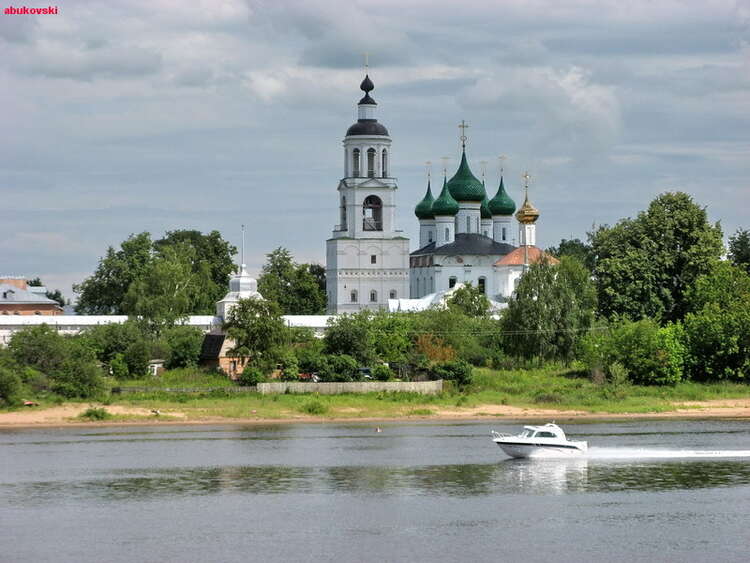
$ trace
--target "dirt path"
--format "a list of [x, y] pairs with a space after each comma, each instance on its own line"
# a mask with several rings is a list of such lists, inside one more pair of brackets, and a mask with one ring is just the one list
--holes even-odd
[[206, 417], [197, 412], [164, 411], [157, 415], [150, 409], [115, 405], [104, 406], [110, 414], [141, 417], [142, 420], [90, 422], [75, 419], [89, 407], [101, 405], [69, 404], [42, 409], [34, 407], [12, 412], [0, 413], [0, 427], [10, 428], [81, 425], [191, 424], [248, 423], [356, 422], [395, 420], [460, 420], [493, 419], [521, 420], [525, 419], [548, 420], [647, 419], [690, 418], [750, 418], [750, 399], [724, 399], [708, 401], [675, 403], [673, 411], [658, 413], [620, 413], [614, 414], [517, 407], [505, 405], [482, 405], [468, 408], [450, 407], [441, 409], [432, 407], [433, 414], [395, 418], [379, 417], [358, 417], [352, 412], [341, 412], [342, 416], [331, 418], [311, 416], [296, 413], [291, 417], [283, 419], [265, 419], [252, 415], [242, 418]]

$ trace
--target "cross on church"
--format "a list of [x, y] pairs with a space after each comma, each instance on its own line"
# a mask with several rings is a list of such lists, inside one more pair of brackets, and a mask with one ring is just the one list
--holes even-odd
[[462, 131], [461, 134], [460, 139], [462, 143], [462, 147], [465, 148], [465, 142], [467, 139], [466, 133], [466, 129], [470, 127], [469, 126], [468, 123], [467, 125], [463, 119], [458, 126]]
[[364, 55], [364, 62], [365, 70], [366, 74], [368, 74], [369, 68], [369, 54], [370, 53], [366, 52], [362, 55]]
[[525, 171], [522, 177], [524, 180], [524, 184], [526, 193], [528, 194], [529, 181], [531, 176], [530, 175], [527, 170]]
[[504, 165], [505, 159], [506, 161], [508, 157], [505, 155], [501, 155], [498, 157], [500, 168], [500, 174], [502, 177], [504, 170]]

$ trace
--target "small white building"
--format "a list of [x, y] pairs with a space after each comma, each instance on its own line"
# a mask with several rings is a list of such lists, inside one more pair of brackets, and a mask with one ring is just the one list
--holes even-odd
[[409, 239], [395, 226], [397, 180], [391, 174], [391, 139], [385, 126], [378, 122], [375, 115], [377, 104], [369, 94], [375, 87], [367, 75], [359, 87], [366, 93], [358, 104], [358, 121], [349, 128], [344, 139], [344, 176], [339, 182], [339, 221], [326, 245], [326, 275], [328, 310], [331, 314], [350, 313], [362, 310], [388, 308], [388, 300], [409, 296]]

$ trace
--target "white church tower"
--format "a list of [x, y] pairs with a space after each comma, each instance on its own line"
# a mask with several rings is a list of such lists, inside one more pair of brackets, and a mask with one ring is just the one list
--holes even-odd
[[356, 312], [365, 309], [387, 309], [389, 299], [409, 297], [409, 239], [395, 228], [395, 195], [397, 188], [396, 180], [391, 174], [391, 139], [385, 126], [378, 122], [375, 116], [377, 105], [370, 93], [375, 87], [367, 74], [359, 87], [366, 93], [358, 104], [358, 121], [349, 128], [344, 139], [344, 176], [339, 183], [339, 224], [334, 227], [332, 238], [327, 240], [326, 278], [328, 298], [328, 313], [332, 314]]

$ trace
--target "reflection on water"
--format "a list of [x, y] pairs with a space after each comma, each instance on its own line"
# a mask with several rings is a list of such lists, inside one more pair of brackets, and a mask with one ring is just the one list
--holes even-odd
[[225, 492], [270, 495], [285, 493], [331, 494], [335, 493], [470, 496], [482, 496], [496, 494], [558, 494], [576, 492], [653, 491], [741, 486], [750, 484], [750, 464], [740, 461], [705, 461], [653, 463], [601, 463], [584, 460], [518, 460], [511, 459], [489, 464], [443, 465], [409, 467], [346, 466], [313, 468], [280, 466], [240, 466], [206, 467], [143, 471], [133, 475], [123, 471], [98, 478], [75, 481], [43, 481], [0, 485], [0, 496], [6, 503], [27, 505], [57, 497], [96, 498], [102, 500], [154, 500], [160, 498], [217, 494]]

